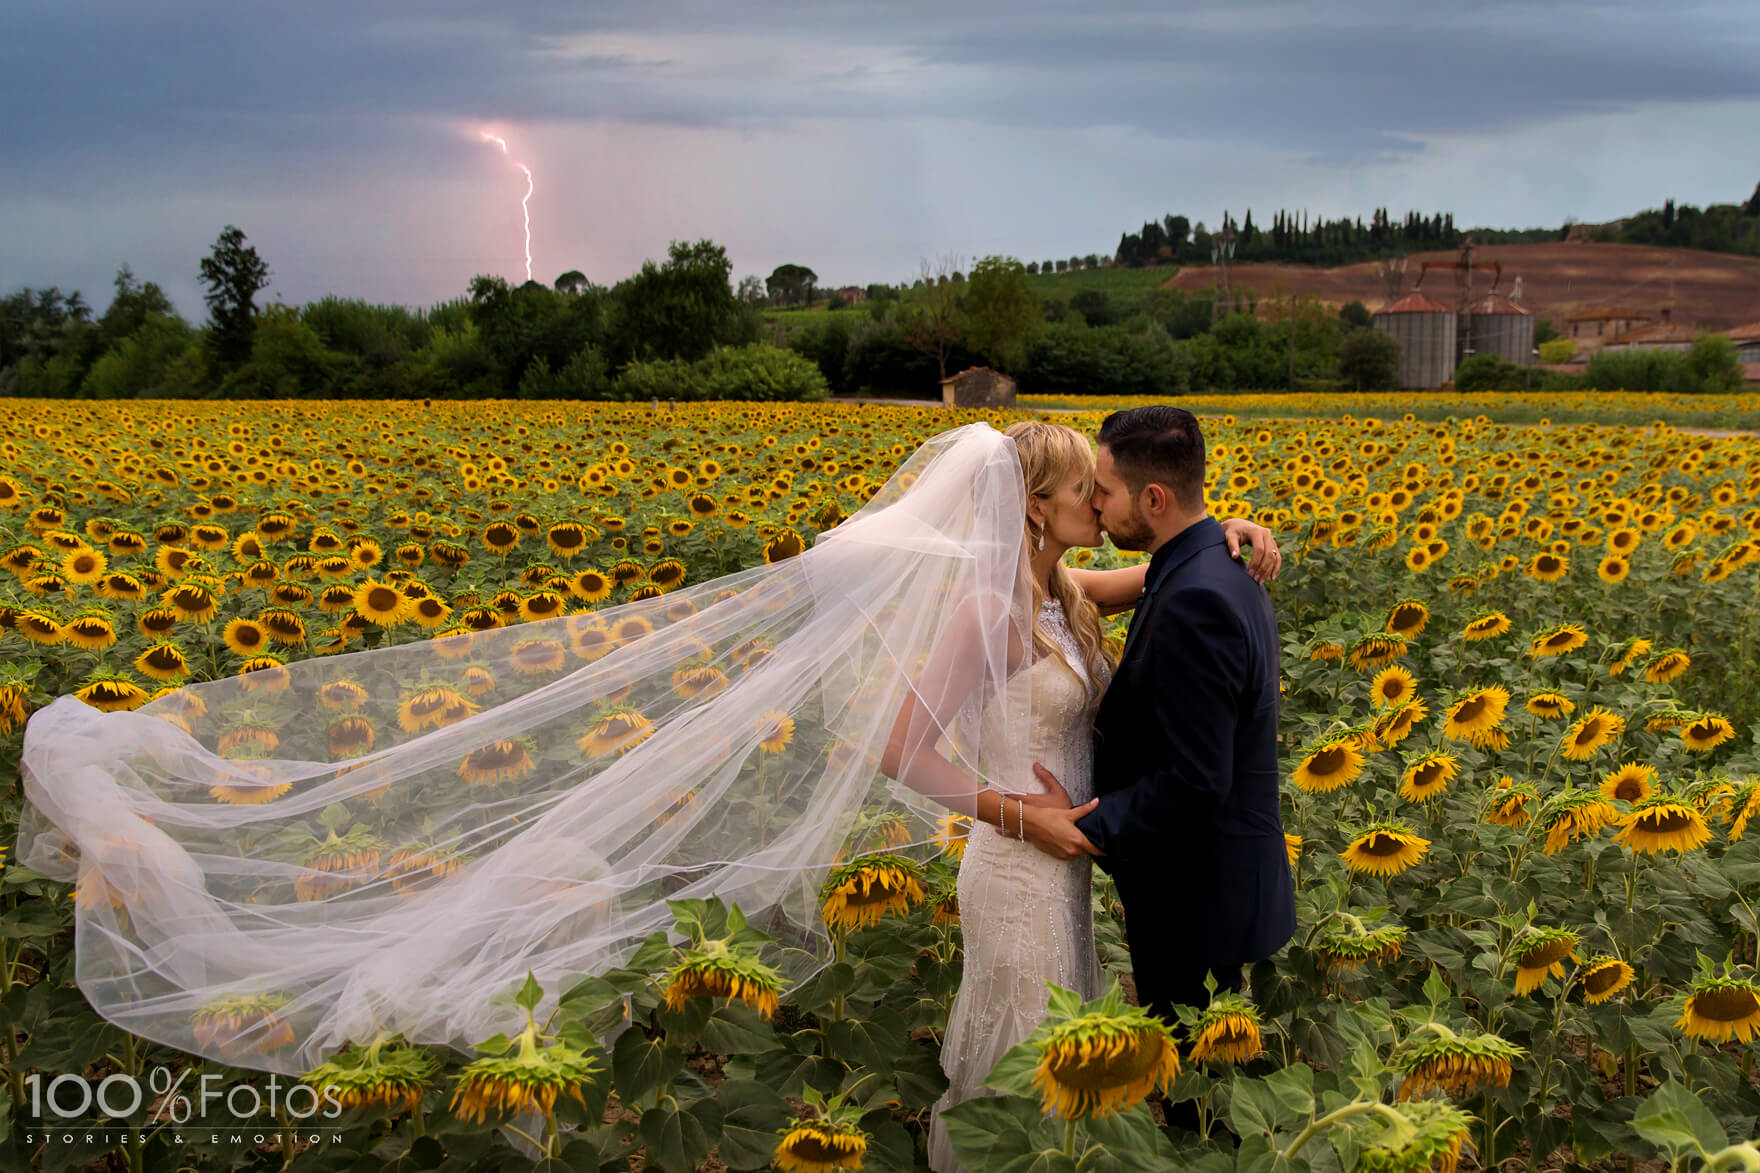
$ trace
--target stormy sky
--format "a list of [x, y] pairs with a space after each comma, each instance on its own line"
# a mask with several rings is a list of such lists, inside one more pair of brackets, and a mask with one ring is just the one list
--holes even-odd
[[[329, 293], [422, 306], [460, 294], [475, 272], [524, 278], [518, 159], [532, 167], [532, 276], [547, 282], [572, 267], [609, 285], [676, 240], [710, 237], [728, 248], [736, 279], [789, 261], [810, 265], [827, 285], [910, 279], [926, 257], [999, 253], [1035, 260], [1113, 250], [1121, 230], [1171, 211], [1216, 223], [1223, 209], [1365, 215], [1375, 206], [1452, 211], [1460, 225], [1535, 226], [1611, 218], [1670, 198], [1696, 204], [1745, 200], [1760, 177], [1760, 9], [1750, 0], [1709, 3], [1355, 0], [1328, 4], [993, 0], [463, 2], [459, 0], [233, 0], [8, 0], [0, 63], [0, 293], [25, 285], [79, 288], [101, 308], [119, 263], [164, 286], [187, 317], [203, 316], [196, 266], [225, 224], [239, 225], [272, 267], [271, 295], [297, 303]], [[508, 139], [511, 160], [481, 138], [486, 129]]]

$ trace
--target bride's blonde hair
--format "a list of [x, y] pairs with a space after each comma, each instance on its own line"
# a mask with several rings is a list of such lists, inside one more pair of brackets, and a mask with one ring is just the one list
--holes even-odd
[[[1027, 494], [1045, 498], [1054, 494], [1073, 471], [1081, 472], [1084, 496], [1092, 492], [1095, 461], [1088, 439], [1081, 433], [1065, 425], [1039, 421], [1022, 421], [1009, 426], [1004, 433], [1014, 441], [1021, 464]], [[1050, 593], [1060, 602], [1083, 656], [1091, 693], [1101, 690], [1101, 671], [1112, 666], [1114, 656], [1102, 633], [1097, 608], [1074, 581], [1061, 560], [1052, 567], [1049, 583]], [[1043, 601], [1036, 581], [1033, 585], [1034, 648], [1037, 655], [1060, 654], [1040, 628], [1037, 615]], [[1030, 547], [1039, 539], [1040, 529], [1029, 519], [1026, 523], [1026, 538]]]

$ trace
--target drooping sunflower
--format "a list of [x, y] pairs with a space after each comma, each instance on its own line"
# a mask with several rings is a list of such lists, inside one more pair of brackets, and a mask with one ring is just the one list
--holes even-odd
[[1555, 855], [1577, 839], [1599, 834], [1604, 828], [1620, 820], [1620, 811], [1596, 790], [1580, 790], [1572, 788], [1566, 790], [1548, 802], [1538, 817], [1539, 826], [1547, 832], [1543, 850], [1546, 855]]
[[936, 839], [944, 855], [950, 856], [956, 861], [962, 861], [968, 843], [973, 821], [965, 816], [951, 813], [942, 816], [939, 820]]
[[1526, 1050], [1494, 1034], [1460, 1035], [1440, 1023], [1430, 1022], [1416, 1030], [1393, 1053], [1389, 1064], [1404, 1077], [1396, 1098], [1401, 1102], [1421, 1098], [1433, 1090], [1462, 1098], [1483, 1087], [1508, 1087], [1513, 1065], [1527, 1056]]
[[1750, 1042], [1760, 1030], [1760, 988], [1752, 981], [1702, 972], [1690, 985], [1676, 1027], [1691, 1038], [1716, 1044], [1736, 1040], [1745, 1043]]
[[1386, 632], [1376, 632], [1360, 637], [1350, 645], [1348, 656], [1353, 669], [1360, 672], [1391, 663], [1408, 652], [1407, 640], [1402, 636]]
[[683, 666], [672, 674], [671, 685], [674, 692], [683, 699], [689, 699], [713, 697], [726, 689], [730, 682], [722, 670], [710, 665]]
[[1627, 671], [1637, 658], [1648, 653], [1653, 648], [1650, 640], [1639, 637], [1630, 637], [1620, 645], [1608, 667], [1608, 675], [1617, 677]]
[[858, 1126], [852, 1114], [833, 1111], [825, 1119], [793, 1118], [783, 1132], [773, 1157], [774, 1165], [785, 1173], [838, 1173], [845, 1170], [860, 1170], [867, 1151], [868, 1137]]
[[773, 1018], [779, 1009], [782, 980], [780, 974], [755, 956], [730, 945], [727, 941], [714, 940], [685, 951], [667, 973], [665, 999], [668, 1010], [681, 1012], [693, 998], [739, 1000], [767, 1019]]
[[615, 753], [627, 752], [654, 734], [654, 727], [649, 719], [634, 709], [618, 708], [608, 713], [590, 730], [576, 740], [577, 747], [592, 757], [603, 757]]
[[193, 1016], [193, 1035], [203, 1047], [215, 1049], [226, 1055], [240, 1056], [269, 1053], [296, 1041], [292, 1025], [277, 1012], [292, 999], [286, 994], [264, 993], [223, 998], [204, 1004]]
[[1401, 665], [1393, 664], [1382, 669], [1373, 679], [1370, 692], [1372, 702], [1377, 709], [1396, 706], [1412, 699], [1416, 693], [1415, 677]]
[[1601, 792], [1609, 799], [1636, 803], [1646, 800], [1651, 794], [1651, 781], [1655, 773], [1655, 766], [1630, 761], [1621, 765], [1604, 776], [1599, 784]]
[[1326, 793], [1348, 784], [1361, 774], [1364, 758], [1353, 736], [1335, 736], [1316, 745], [1307, 752], [1291, 778], [1299, 788], [1308, 793]]
[[885, 852], [860, 856], [837, 867], [826, 880], [821, 890], [821, 916], [828, 927], [840, 931], [861, 929], [876, 924], [887, 915], [903, 916], [926, 899], [920, 865], [907, 857]]
[[1690, 657], [1683, 649], [1671, 648], [1660, 653], [1651, 659], [1646, 666], [1644, 673], [1644, 681], [1651, 683], [1668, 683], [1686, 672], [1691, 662]]
[[529, 1023], [503, 1055], [477, 1059], [461, 1069], [449, 1108], [459, 1119], [483, 1124], [490, 1115], [553, 1112], [557, 1098], [564, 1093], [586, 1106], [579, 1089], [598, 1075], [600, 1064], [594, 1057], [559, 1041], [540, 1048], [536, 1023]]
[[1213, 996], [1198, 1023], [1192, 1030], [1193, 1040], [1189, 1054], [1190, 1062], [1245, 1063], [1262, 1052], [1261, 1024], [1256, 1006], [1238, 993], [1220, 992]]
[[1462, 634], [1464, 639], [1470, 642], [1483, 641], [1503, 635], [1510, 630], [1512, 623], [1508, 616], [1502, 612], [1493, 610], [1481, 613], [1470, 621], [1463, 630]]
[[1696, 715], [1694, 720], [1680, 729], [1680, 735], [1685, 748], [1694, 752], [1708, 752], [1735, 737], [1735, 728], [1724, 716], [1714, 713], [1704, 712]]
[[1487, 735], [1497, 730], [1503, 720], [1510, 698], [1510, 691], [1499, 685], [1491, 685], [1472, 691], [1458, 698], [1446, 712], [1443, 734], [1449, 740], [1465, 740], [1480, 748], [1487, 748]]
[[1408, 598], [1399, 601], [1391, 610], [1386, 621], [1385, 631], [1399, 635], [1409, 640], [1422, 633], [1428, 623], [1430, 616], [1428, 608], [1419, 600]]
[[1310, 661], [1335, 661], [1342, 660], [1345, 654], [1344, 646], [1335, 642], [1327, 640], [1321, 640], [1312, 645], [1309, 656]]
[[308, 1086], [322, 1088], [332, 1093], [342, 1108], [383, 1107], [392, 1112], [419, 1111], [428, 1085], [440, 1066], [437, 1060], [396, 1038], [382, 1034], [368, 1046], [351, 1044], [315, 1068], [302, 1074], [302, 1079]]
[[1422, 699], [1415, 699], [1389, 709], [1376, 720], [1371, 731], [1377, 743], [1391, 749], [1409, 735], [1413, 730], [1428, 714], [1428, 707]]
[[1592, 1005], [1606, 1002], [1615, 997], [1630, 985], [1635, 977], [1635, 970], [1629, 963], [1609, 955], [1599, 955], [1578, 969], [1575, 980], [1577, 985], [1584, 991], [1585, 1001]]
[[1525, 703], [1525, 710], [1533, 716], [1551, 719], [1561, 718], [1575, 711], [1577, 705], [1562, 693], [1551, 691], [1532, 694]]
[[1569, 728], [1561, 744], [1561, 752], [1565, 758], [1575, 761], [1588, 761], [1604, 746], [1616, 740], [1625, 728], [1625, 718], [1596, 705]]
[[782, 752], [791, 743], [795, 730], [795, 722], [788, 713], [778, 710], [771, 710], [762, 717], [757, 728], [760, 749], [767, 753], [776, 754]]
[[1378, 822], [1372, 824], [1350, 842], [1340, 855], [1351, 870], [1385, 877], [1397, 874], [1417, 864], [1427, 852], [1431, 841], [1415, 834], [1404, 824], [1392, 822]]
[[1425, 802], [1437, 797], [1446, 791], [1448, 783], [1458, 772], [1458, 759], [1453, 755], [1433, 749], [1408, 760], [1398, 791], [1401, 797], [1411, 802]]
[[804, 542], [800, 534], [792, 529], [784, 529], [763, 545], [763, 556], [766, 563], [775, 563], [798, 555], [804, 551]]
[[1587, 641], [1587, 634], [1578, 623], [1566, 623], [1538, 633], [1531, 640], [1529, 654], [1531, 658], [1539, 658], [1563, 655], [1582, 647]]
[[1537, 801], [1537, 791], [1531, 784], [1516, 784], [1510, 776], [1504, 775], [1487, 791], [1484, 821], [1495, 824], [1516, 827], [1525, 826], [1532, 816], [1529, 806]]
[[1613, 838], [1631, 850], [1644, 854], [1656, 854], [1666, 850], [1678, 853], [1696, 849], [1709, 841], [1711, 834], [1703, 816], [1692, 807], [1665, 795], [1659, 795], [1638, 803], [1622, 821], [1620, 830]]
[[[1042, 1093], [1041, 1111], [1065, 1120], [1080, 1117], [1099, 1119], [1132, 1108], [1157, 1089], [1169, 1087], [1181, 1068], [1178, 1048], [1167, 1025], [1141, 1008], [1127, 1005], [1115, 984], [1103, 999], [1079, 1007], [1079, 1013], [1063, 1015], [1039, 1045], [1041, 1058], [1030, 1083]], [[1053, 987], [1053, 1007], [1063, 1001]]]
[[482, 785], [522, 777], [537, 768], [524, 743], [518, 739], [496, 739], [471, 751], [461, 760], [456, 775], [471, 785]]
[[1428, 1098], [1403, 1101], [1388, 1110], [1387, 1115], [1368, 1115], [1347, 1121], [1355, 1140], [1358, 1170], [1432, 1171], [1436, 1173], [1454, 1173], [1477, 1118], [1442, 1099]]
[[1519, 997], [1525, 996], [1540, 988], [1549, 976], [1564, 977], [1563, 961], [1576, 958], [1575, 951], [1580, 941], [1578, 934], [1569, 930], [1553, 928], [1530, 928], [1524, 938], [1518, 942], [1519, 951], [1513, 954], [1517, 969], [1513, 994]]
[[1324, 958], [1331, 973], [1338, 974], [1355, 971], [1369, 961], [1385, 963], [1396, 960], [1401, 956], [1408, 929], [1404, 924], [1389, 924], [1368, 930], [1357, 917], [1346, 914], [1323, 933], [1316, 944], [1317, 951]]

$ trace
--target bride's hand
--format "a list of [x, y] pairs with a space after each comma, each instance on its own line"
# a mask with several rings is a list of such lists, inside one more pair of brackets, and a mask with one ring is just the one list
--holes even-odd
[[1244, 518], [1229, 518], [1221, 522], [1230, 556], [1238, 558], [1242, 544], [1251, 545], [1253, 553], [1247, 568], [1254, 580], [1262, 584], [1268, 580], [1277, 578], [1281, 568], [1282, 556], [1274, 537], [1268, 528]]

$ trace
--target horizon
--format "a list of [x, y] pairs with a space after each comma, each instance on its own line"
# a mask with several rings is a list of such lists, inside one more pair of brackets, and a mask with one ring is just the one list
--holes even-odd
[[[391, 16], [322, 0], [299, 12], [216, 10], [182, 0], [150, 14], [109, 0], [26, 5], [0, 55], [0, 99], [37, 112], [0, 130], [0, 286], [77, 289], [100, 311], [120, 265], [161, 286], [187, 319], [204, 318], [197, 266], [225, 224], [238, 225], [272, 269], [263, 298], [298, 305], [330, 295], [422, 309], [459, 296], [478, 272], [523, 280], [520, 161], [531, 167], [532, 278], [547, 284], [571, 268], [607, 287], [665, 253], [668, 241], [710, 238], [728, 249], [733, 282], [792, 261], [815, 269], [824, 288], [911, 281], [922, 258], [1111, 256], [1119, 235], [1170, 212], [1215, 226], [1224, 211], [1366, 217], [1372, 208], [1450, 212], [1462, 227], [1539, 228], [1618, 219], [1672, 200], [1698, 206], [1745, 201], [1756, 177], [1740, 145], [1760, 119], [1760, 19], [1728, 0], [1671, 9], [1664, 19], [1634, 2], [1558, 5], [1536, 12], [1491, 2], [1420, 14], [1381, 0], [1326, 14], [1274, 4], [1196, 6], [1171, 14], [1128, 0], [1070, 11], [1064, 6], [803, 5], [773, 0], [740, 9], [616, 4], [563, 14], [520, 3], [483, 11], [451, 0]], [[506, 138], [507, 157], [482, 140], [485, 133]]]

